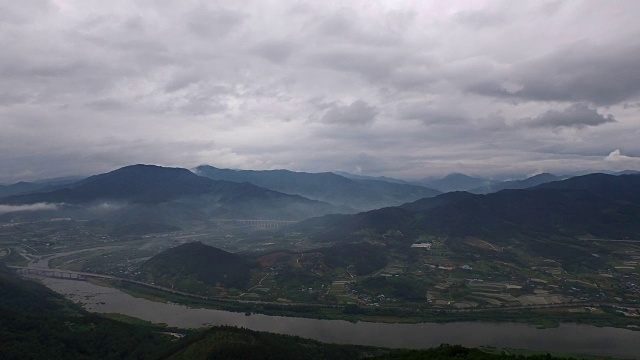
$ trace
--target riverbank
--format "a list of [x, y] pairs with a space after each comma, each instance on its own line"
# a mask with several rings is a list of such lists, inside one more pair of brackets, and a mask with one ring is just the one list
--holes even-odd
[[557, 328], [541, 330], [534, 326], [523, 324], [487, 322], [429, 323], [412, 324], [313, 319], [298, 317], [287, 317], [256, 314], [246, 316], [244, 312], [234, 312], [191, 307], [169, 302], [163, 303], [132, 296], [115, 288], [102, 286], [82, 281], [59, 279], [41, 279], [48, 287], [83, 305], [88, 310], [100, 313], [118, 313], [157, 323], [164, 323], [171, 327], [190, 328], [201, 328], [219, 325], [230, 325], [256, 330], [297, 336], [332, 343], [419, 349], [437, 346], [442, 343], [459, 344], [470, 347], [491, 346], [502, 348], [514, 348], [561, 353], [580, 353], [627, 358], [637, 358], [640, 353], [640, 333], [622, 329], [573, 324], [561, 324]]
[[523, 310], [500, 309], [479, 311], [452, 311], [425, 308], [379, 307], [364, 307], [352, 305], [345, 306], [325, 304], [321, 306], [283, 303], [261, 303], [205, 299], [167, 292], [138, 284], [119, 281], [101, 281], [102, 285], [115, 287], [132, 296], [160, 302], [169, 302], [183, 304], [188, 306], [243, 313], [253, 313], [276, 316], [299, 317], [330, 320], [343, 320], [353, 322], [416, 323], [446, 323], [479, 321], [507, 323], [522, 323], [536, 326], [540, 328], [555, 328], [564, 323], [585, 324], [603, 327], [614, 327], [635, 330], [640, 330], [640, 319], [622, 315], [618, 310], [612, 307], [605, 307], [595, 310], [587, 305], [571, 313], [564, 307]]

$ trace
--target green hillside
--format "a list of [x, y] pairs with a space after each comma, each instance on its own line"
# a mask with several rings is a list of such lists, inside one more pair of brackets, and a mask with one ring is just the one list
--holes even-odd
[[151, 328], [126, 324], [88, 313], [42, 285], [19, 278], [8, 269], [0, 264], [0, 358], [5, 360], [18, 359], [157, 359], [171, 346], [171, 338]]
[[452, 237], [477, 236], [500, 240], [521, 236], [560, 236], [564, 237], [591, 236], [611, 238], [638, 238], [640, 234], [640, 175], [624, 175], [618, 176], [599, 174], [593, 174], [550, 183], [524, 190], [506, 190], [486, 195], [475, 195], [467, 193], [449, 193], [403, 205], [396, 208], [386, 208], [353, 215], [331, 216], [308, 220], [296, 225], [294, 229], [314, 233], [317, 241], [347, 241], [356, 238], [359, 231], [368, 230], [381, 234], [391, 230], [399, 230], [409, 239], [421, 234]]
[[256, 265], [252, 260], [197, 242], [191, 242], [164, 251], [145, 262], [140, 269], [139, 278], [149, 282], [181, 290], [207, 293], [209, 288], [217, 287], [242, 289], [246, 287], [251, 277], [251, 271]]
[[190, 343], [186, 348], [175, 353], [168, 358], [172, 360], [189, 360], [212, 359], [241, 360], [321, 360], [325, 359], [336, 360], [368, 359], [383, 360], [442, 360], [446, 359], [467, 360], [550, 360], [559, 358], [548, 354], [528, 356], [518, 355], [508, 355], [504, 353], [494, 354], [475, 349], [466, 348], [458, 345], [442, 345], [436, 348], [421, 350], [396, 350], [362, 346], [328, 344], [293, 336], [281, 335], [227, 327], [215, 327], [189, 339]]

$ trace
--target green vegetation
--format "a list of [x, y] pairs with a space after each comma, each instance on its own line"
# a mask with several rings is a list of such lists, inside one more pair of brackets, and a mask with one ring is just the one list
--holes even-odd
[[[264, 202], [293, 212], [286, 204], [290, 199], [251, 185], [225, 183], [216, 195], [232, 190], [223, 210], [215, 210], [218, 198], [209, 192], [210, 181], [188, 173], [136, 167], [100, 176], [88, 189], [100, 185], [104, 195], [131, 196], [134, 204], [99, 219], [64, 219], [37, 221], [25, 212], [0, 228], [2, 262], [24, 265], [32, 259], [42, 265], [45, 254], [60, 254], [49, 263], [59, 269], [108, 274], [175, 290], [174, 294], [128, 282], [115, 282], [126, 291], [150, 298], [236, 311], [332, 319], [403, 322], [436, 321], [500, 321], [525, 322], [547, 327], [567, 322], [624, 327], [638, 324], [640, 293], [640, 238], [636, 238], [640, 221], [640, 176], [590, 175], [526, 190], [509, 190], [484, 196], [461, 192], [449, 193], [408, 204], [351, 215], [331, 215], [306, 221], [278, 231], [256, 228], [247, 220], [210, 219], [219, 214], [248, 216]], [[143, 236], [134, 229], [157, 223], [185, 227], [180, 232], [170, 228], [157, 228], [158, 233]], [[161, 174], [168, 175], [168, 181], [138, 181], [129, 188], [121, 188], [127, 179]], [[187, 184], [193, 185], [194, 194], [174, 199], [172, 189]], [[82, 196], [83, 184], [72, 194], [67, 191], [57, 194]], [[291, 222], [264, 223], [263, 227], [278, 227]], [[113, 231], [129, 225], [126, 236]], [[262, 208], [264, 217], [277, 214]], [[81, 253], [68, 250], [92, 249]], [[190, 296], [176, 292], [185, 292], [201, 296]], [[72, 213], [79, 209], [60, 209]], [[176, 196], [189, 191], [181, 189]], [[203, 243], [183, 243], [198, 240]]]
[[168, 358], [177, 360], [206, 359], [241, 359], [245, 360], [260, 359], [308, 359], [312, 360], [329, 359], [337, 360], [367, 358], [373, 355], [385, 353], [389, 350], [369, 347], [326, 344], [293, 336], [279, 335], [229, 327], [216, 327], [195, 335], [185, 341], [187, 347]]
[[386, 354], [370, 358], [373, 360], [435, 360], [443, 359], [472, 360], [488, 360], [511, 359], [515, 360], [522, 359], [536, 360], [559, 359], [550, 355], [551, 354], [526, 356], [520, 355], [513, 355], [503, 352], [498, 354], [485, 352], [478, 349], [471, 349], [456, 345], [441, 345], [439, 347], [427, 350], [415, 350]]
[[327, 344], [292, 336], [273, 334], [229, 327], [216, 327], [205, 331], [193, 333], [183, 341], [184, 348], [167, 357], [173, 360], [214, 359], [268, 360], [272, 359], [285, 360], [302, 359], [319, 360], [323, 359], [340, 360], [344, 359], [407, 360], [419, 359], [424, 360], [440, 360], [445, 359], [468, 360], [539, 360], [568, 359], [547, 354], [542, 355], [538, 354], [528, 355], [487, 352], [477, 349], [466, 348], [458, 345], [444, 345], [434, 348], [422, 350], [395, 350], [361, 346]]
[[39, 284], [18, 278], [5, 268], [0, 270], [0, 358], [5, 359], [136, 359], [157, 358], [171, 346], [171, 339], [150, 326], [131, 325], [90, 314]]
[[479, 311], [449, 311], [441, 309], [434, 309], [428, 306], [405, 307], [400, 303], [390, 306], [361, 306], [354, 304], [349, 304], [342, 306], [329, 306], [320, 304], [254, 303], [239, 302], [231, 300], [225, 300], [205, 299], [170, 293], [130, 283], [119, 282], [112, 284], [117, 288], [133, 296], [144, 298], [154, 301], [179, 303], [197, 307], [244, 313], [255, 313], [276, 316], [303, 317], [307, 318], [378, 322], [405, 323], [433, 322], [440, 323], [463, 322], [490, 322], [523, 323], [535, 325], [541, 328], [549, 328], [556, 327], [563, 323], [588, 324], [598, 326], [608, 326], [626, 328], [631, 325], [640, 327], [640, 318], [631, 318], [622, 315], [613, 308], [607, 307], [605, 311], [595, 312], [568, 312], [570, 308], [550, 309], [534, 309], [508, 310], [496, 308]]
[[[166, 328], [122, 315], [112, 314], [101, 316], [90, 314], [39, 284], [18, 278], [7, 268], [0, 266], [0, 359], [207, 359], [217, 358], [250, 360], [255, 359], [361, 359], [365, 358], [386, 359], [528, 359], [522, 356], [515, 357], [503, 354], [492, 354], [477, 350], [445, 345], [430, 350], [394, 350], [361, 346], [326, 344], [293, 336], [279, 335], [229, 327], [215, 327], [207, 330], [189, 331]], [[535, 360], [539, 358], [534, 356], [529, 358]], [[543, 359], [552, 359], [548, 355]]]
[[155, 256], [142, 265], [139, 277], [149, 282], [196, 293], [206, 293], [209, 288], [213, 287], [236, 288], [246, 288], [250, 278], [250, 270], [257, 265], [249, 259], [197, 242], [192, 242], [165, 251]]
[[381, 235], [393, 229], [399, 231], [406, 237], [416, 237], [420, 234], [455, 238], [470, 236], [508, 242], [511, 238], [520, 236], [537, 237], [572, 237], [590, 234], [597, 237], [610, 238], [640, 238], [640, 230], [637, 225], [640, 221], [640, 200], [635, 194], [640, 186], [640, 175], [617, 176], [598, 174], [592, 174], [563, 181], [544, 184], [535, 188], [523, 190], [507, 190], [486, 195], [458, 194], [445, 194], [421, 200], [395, 208], [385, 208], [348, 216], [315, 219], [298, 224], [295, 228], [312, 234], [319, 242], [330, 239], [355, 240], [358, 232], [369, 229]]
[[354, 243], [340, 244], [327, 248], [318, 250], [324, 254], [324, 264], [333, 268], [344, 268], [353, 267], [352, 271], [354, 275], [364, 275], [381, 269], [388, 264], [388, 250], [383, 246], [364, 242], [362, 243]]
[[375, 296], [379, 294], [387, 294], [386, 297], [398, 298], [399, 299], [425, 301], [427, 288], [426, 283], [407, 276], [402, 277], [371, 277], [360, 282], [353, 288], [358, 289], [360, 293], [367, 293], [370, 295]]

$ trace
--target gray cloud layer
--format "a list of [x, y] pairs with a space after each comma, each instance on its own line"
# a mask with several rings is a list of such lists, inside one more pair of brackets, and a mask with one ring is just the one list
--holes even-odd
[[602, 124], [615, 122], [613, 115], [603, 115], [583, 104], [574, 104], [562, 111], [549, 110], [533, 119], [526, 120], [526, 126], [533, 126], [559, 128], [564, 127], [583, 128], [587, 126], [597, 126]]
[[[105, 171], [135, 162], [189, 167], [204, 163], [237, 168], [286, 168], [309, 171], [341, 170], [379, 175], [418, 177], [455, 171], [488, 174], [632, 167], [640, 153], [640, 74], [636, 59], [640, 58], [639, 2], [583, 2], [443, 1], [368, 3], [338, 1], [294, 3], [272, 0], [225, 3], [192, 0], [180, 2], [130, 1], [37, 1], [0, 3], [0, 178], [1, 182]], [[605, 161], [606, 156], [618, 148], [625, 161]]]
[[376, 108], [368, 105], [367, 103], [361, 100], [357, 100], [349, 105], [331, 104], [329, 110], [324, 115], [321, 120], [323, 122], [329, 124], [361, 125], [373, 122], [378, 112]]

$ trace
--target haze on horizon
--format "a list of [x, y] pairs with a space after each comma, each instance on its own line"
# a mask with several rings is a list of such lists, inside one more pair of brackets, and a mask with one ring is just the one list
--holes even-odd
[[0, 182], [94, 174], [137, 162], [190, 168], [202, 164], [240, 169], [286, 169], [315, 172], [336, 171], [409, 178], [460, 172], [484, 175], [574, 171], [640, 169], [640, 21], [640, 2], [634, 1], [403, 1], [361, 2], [244, 1], [240, 3], [200, 1], [90, 1], [37, 0], [25, 2], [0, 1]]

